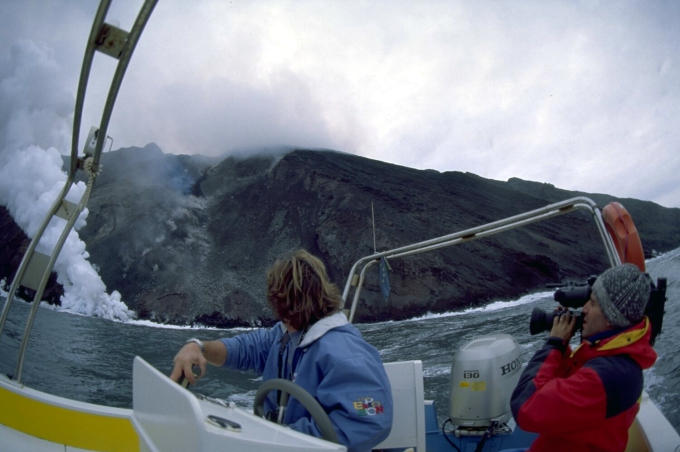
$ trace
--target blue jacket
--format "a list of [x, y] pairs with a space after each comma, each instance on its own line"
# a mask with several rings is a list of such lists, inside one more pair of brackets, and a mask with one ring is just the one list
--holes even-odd
[[[262, 375], [264, 380], [275, 378], [286, 378], [298, 384], [313, 396], [325, 410], [333, 424], [339, 440], [348, 447], [349, 451], [368, 451], [387, 437], [392, 426], [392, 402], [390, 385], [377, 350], [366, 342], [356, 328], [349, 323], [343, 313], [336, 313], [320, 320], [311, 326], [305, 334], [298, 332], [290, 334], [288, 343], [282, 348], [281, 341], [286, 330], [281, 321], [269, 329], [261, 329], [230, 338], [221, 339], [229, 351], [225, 366], [242, 370], [252, 370]], [[307, 411], [295, 400], [291, 398], [283, 422], [295, 430], [320, 437], [321, 433]], [[276, 392], [271, 392], [265, 402], [265, 412], [276, 408]]]

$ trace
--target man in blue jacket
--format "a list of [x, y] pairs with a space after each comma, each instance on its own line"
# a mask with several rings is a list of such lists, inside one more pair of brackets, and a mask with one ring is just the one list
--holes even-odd
[[[176, 355], [171, 378], [178, 381], [184, 374], [192, 385], [195, 381], [191, 367], [197, 364], [201, 369], [199, 377], [205, 375], [206, 363], [243, 370], [252, 370], [262, 375], [263, 379], [282, 378], [293, 381], [312, 395], [328, 414], [338, 438], [351, 451], [368, 451], [387, 437], [392, 426], [392, 402], [390, 385], [379, 355], [375, 348], [369, 345], [341, 311], [342, 300], [337, 286], [329, 282], [324, 264], [305, 250], [298, 250], [290, 256], [276, 261], [267, 273], [267, 294], [269, 302], [280, 321], [273, 327], [215, 341], [189, 340]], [[295, 400], [291, 400], [285, 412], [284, 423], [298, 431], [320, 437], [321, 433], [318, 426], [304, 407]], [[265, 411], [273, 411], [277, 408], [276, 394], [272, 391], [265, 401]]]

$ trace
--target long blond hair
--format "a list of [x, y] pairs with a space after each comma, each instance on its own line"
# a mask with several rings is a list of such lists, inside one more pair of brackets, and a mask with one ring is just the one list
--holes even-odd
[[303, 330], [320, 319], [339, 310], [342, 305], [342, 299], [338, 287], [329, 281], [325, 266], [321, 260], [303, 249], [299, 249], [287, 257], [279, 259], [271, 266], [267, 273], [267, 299], [280, 320], [284, 321], [297, 330]]

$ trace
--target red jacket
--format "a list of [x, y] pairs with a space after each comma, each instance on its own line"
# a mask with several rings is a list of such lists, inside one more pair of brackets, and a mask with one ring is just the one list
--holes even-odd
[[560, 338], [550, 338], [542, 349], [538, 350], [523, 372], [511, 397], [511, 406], [515, 420], [522, 429], [539, 434], [529, 451], [624, 451], [628, 440], [628, 431], [639, 409], [639, 401], [643, 387], [642, 370], [652, 366], [657, 356], [649, 341], [651, 330], [649, 320], [645, 317], [641, 322], [615, 335], [592, 342], [585, 340], [573, 351], [565, 347]]

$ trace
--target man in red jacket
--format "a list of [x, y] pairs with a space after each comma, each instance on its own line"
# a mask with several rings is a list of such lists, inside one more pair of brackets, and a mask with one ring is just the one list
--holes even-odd
[[625, 264], [605, 270], [593, 284], [590, 298], [583, 308], [584, 317], [581, 343], [573, 352], [568, 345], [575, 328], [575, 318], [567, 315], [555, 316], [548, 341], [533, 357], [522, 374], [511, 398], [511, 407], [516, 422], [522, 429], [539, 434], [529, 451], [624, 451], [628, 440], [628, 431], [639, 409], [639, 401], [643, 387], [642, 370], [652, 366], [657, 356], [650, 344], [651, 325], [644, 313], [650, 294], [651, 284], [649, 277], [632, 264]]

